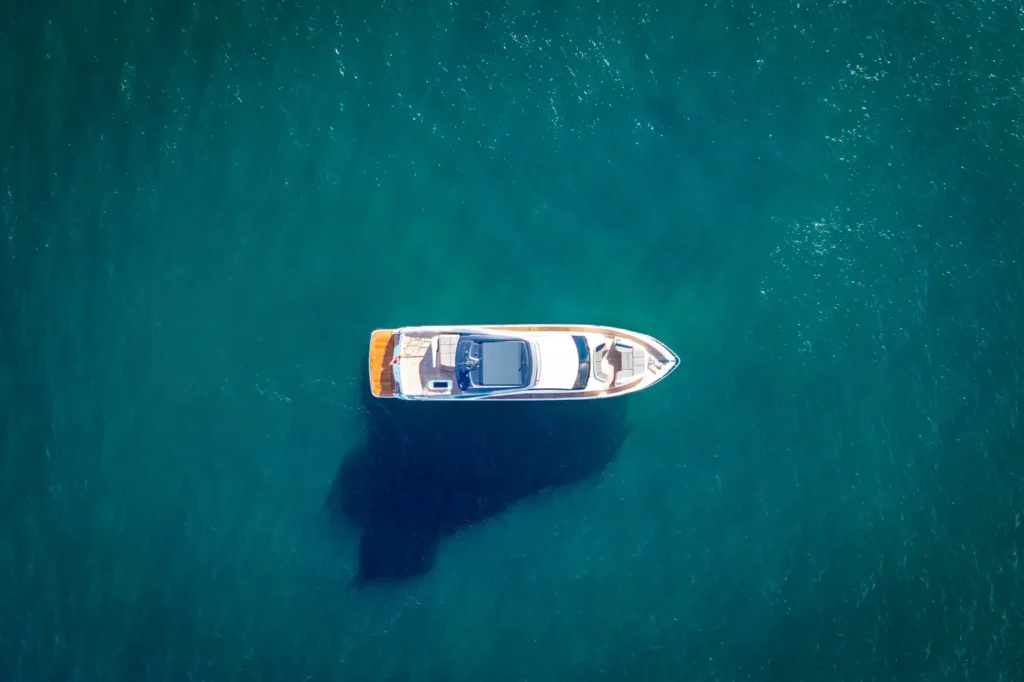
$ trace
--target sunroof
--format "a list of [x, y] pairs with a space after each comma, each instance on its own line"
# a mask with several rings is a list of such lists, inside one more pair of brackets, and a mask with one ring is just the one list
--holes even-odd
[[522, 353], [524, 345], [523, 341], [512, 340], [508, 341], [494, 341], [481, 343], [481, 385], [486, 386], [519, 386], [523, 384], [522, 371], [524, 360]]

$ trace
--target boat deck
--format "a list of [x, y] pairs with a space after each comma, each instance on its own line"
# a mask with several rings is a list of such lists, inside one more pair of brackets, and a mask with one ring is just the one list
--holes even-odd
[[[591, 337], [599, 335], [604, 336], [610, 347], [604, 358], [604, 363], [609, 371], [607, 377], [598, 381], [598, 385], [566, 396], [567, 399], [607, 397], [634, 392], [639, 385], [643, 384], [646, 376], [656, 376], [660, 370], [648, 366], [643, 362], [648, 356], [660, 363], [669, 362], [669, 358], [638, 336], [627, 331], [602, 327], [587, 327], [571, 325], [500, 325], [498, 328], [516, 332], [543, 332], [554, 331], [586, 334]], [[623, 339], [643, 350], [644, 354], [627, 359], [614, 343], [616, 338]], [[551, 395], [542, 393], [528, 393], [509, 395], [494, 395], [488, 399], [495, 400], [551, 399]]]
[[[427, 333], [405, 333], [402, 338], [401, 371], [403, 394], [413, 396], [427, 395], [434, 396], [453, 396], [462, 393], [458, 388], [455, 369], [455, 346], [458, 340], [458, 335], [451, 335]], [[430, 388], [431, 381], [448, 382], [448, 388]]]
[[395, 341], [395, 334], [390, 330], [377, 330], [372, 333], [369, 358], [369, 372], [371, 391], [374, 396], [383, 398], [394, 397], [395, 387], [391, 364], [394, 355]]

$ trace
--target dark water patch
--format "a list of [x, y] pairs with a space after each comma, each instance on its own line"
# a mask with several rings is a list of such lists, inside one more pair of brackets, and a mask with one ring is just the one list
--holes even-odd
[[367, 439], [364, 445], [346, 455], [324, 506], [334, 521], [350, 520], [362, 528], [356, 584], [426, 575], [433, 567], [439, 542], [461, 529], [495, 516], [522, 499], [583, 480], [602, 471], [617, 454], [628, 434], [627, 411], [628, 397], [609, 400], [495, 403], [425, 403], [397, 400], [375, 400], [366, 392], [363, 399], [367, 417]]

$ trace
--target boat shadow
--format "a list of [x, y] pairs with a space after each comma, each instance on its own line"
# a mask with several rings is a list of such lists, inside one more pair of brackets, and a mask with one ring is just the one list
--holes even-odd
[[440, 541], [461, 529], [499, 514], [521, 499], [583, 480], [602, 471], [614, 459], [628, 435], [627, 397], [575, 401], [425, 402], [374, 399], [363, 376], [362, 401], [367, 420], [366, 443], [345, 454], [324, 505], [331, 523], [353, 522], [360, 528], [359, 565], [354, 585], [423, 576], [432, 570]]

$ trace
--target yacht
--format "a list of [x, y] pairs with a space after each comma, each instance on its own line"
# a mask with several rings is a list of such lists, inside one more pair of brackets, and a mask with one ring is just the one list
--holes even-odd
[[476, 326], [421, 326], [373, 330], [369, 348], [369, 382], [374, 397], [413, 400], [574, 400], [622, 396], [651, 387], [669, 375], [679, 365], [679, 357], [664, 344], [649, 336], [613, 327], [589, 325], [480, 325]]

